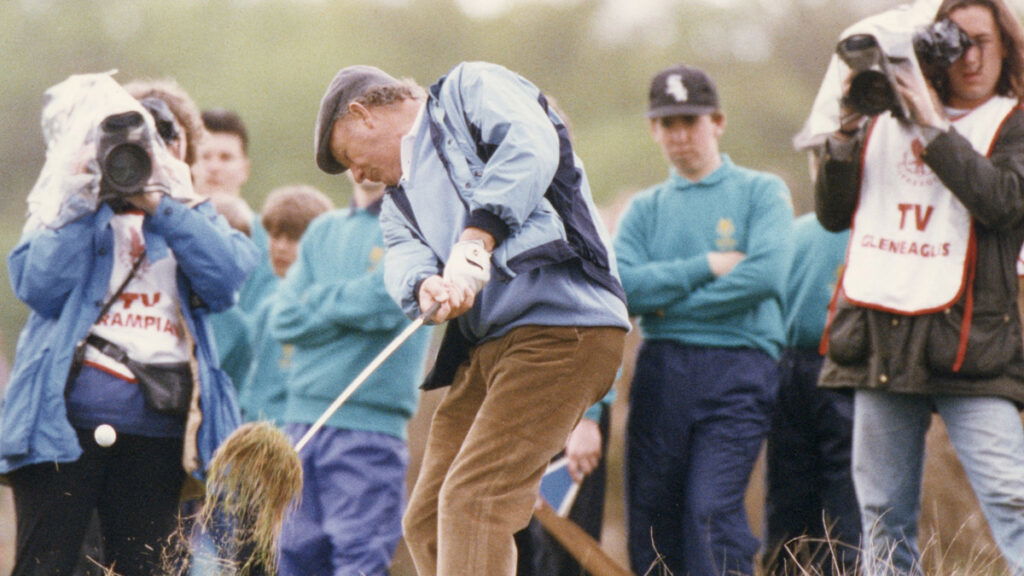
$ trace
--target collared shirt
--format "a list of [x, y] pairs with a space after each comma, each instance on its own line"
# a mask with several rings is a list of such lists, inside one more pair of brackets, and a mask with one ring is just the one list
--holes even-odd
[[404, 182], [410, 172], [413, 155], [413, 146], [423, 120], [424, 113], [426, 106], [426, 99], [424, 99], [420, 105], [414, 122], [409, 131], [403, 136], [400, 146], [400, 158], [402, 174], [400, 179], [400, 183]]

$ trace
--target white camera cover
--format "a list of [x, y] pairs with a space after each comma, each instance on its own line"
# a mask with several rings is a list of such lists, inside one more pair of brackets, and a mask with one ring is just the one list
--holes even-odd
[[[920, 28], [932, 23], [941, 0], [918, 0], [912, 4], [904, 4], [897, 7], [868, 17], [850, 26], [841, 33], [839, 41], [857, 34], [869, 34], [874, 36], [885, 53], [892, 60], [903, 61], [898, 67], [905, 68], [921, 82], [925, 81], [918, 65], [912, 43], [913, 34]], [[793, 146], [799, 150], [811, 149], [823, 143], [826, 136], [839, 128], [839, 105], [844, 89], [844, 81], [851, 70], [834, 52], [813, 105], [811, 112], [802, 129], [793, 139]]]
[[45, 91], [41, 122], [46, 148], [46, 160], [38, 178], [28, 197], [28, 218], [24, 231], [42, 228], [57, 228], [97, 209], [99, 203], [100, 171], [96, 155], [100, 124], [107, 116], [132, 111], [141, 113], [147, 125], [154, 170], [145, 187], [146, 191], [160, 191], [182, 201], [191, 202], [198, 198], [192, 187], [189, 167], [170, 153], [158, 136], [152, 117], [113, 77], [116, 71], [102, 73], [73, 75]]

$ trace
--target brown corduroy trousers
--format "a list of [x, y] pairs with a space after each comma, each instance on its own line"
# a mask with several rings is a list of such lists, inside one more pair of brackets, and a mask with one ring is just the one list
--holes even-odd
[[566, 439], [587, 408], [602, 398], [612, 385], [621, 361], [626, 331], [620, 328], [523, 326], [474, 348], [469, 361], [459, 368], [452, 385], [433, 416], [423, 461], [403, 522], [404, 536], [420, 576], [513, 576], [516, 569], [516, 551], [512, 534], [528, 525], [541, 478], [550, 458], [562, 448]]

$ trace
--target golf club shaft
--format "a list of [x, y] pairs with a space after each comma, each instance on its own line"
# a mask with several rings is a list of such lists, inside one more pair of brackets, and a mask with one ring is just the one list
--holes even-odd
[[341, 393], [302, 437], [295, 446], [295, 451], [300, 452], [313, 436], [323, 427], [326, 422], [344, 403], [390, 356], [396, 350], [430, 317], [434, 315], [440, 307], [440, 303], [435, 303], [431, 308], [422, 313], [391, 342], [374, 359]]

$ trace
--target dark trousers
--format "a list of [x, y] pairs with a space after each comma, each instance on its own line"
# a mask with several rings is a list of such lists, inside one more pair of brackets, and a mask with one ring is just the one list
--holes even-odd
[[[536, 518], [532, 518], [528, 527], [514, 534], [518, 553], [516, 576], [578, 576], [586, 573], [571, 554], [567, 551], [549, 534], [545, 531]], [[600, 540], [603, 517], [606, 481], [606, 465], [610, 423], [609, 409], [605, 407], [598, 423], [602, 441], [602, 457], [599, 464], [581, 483], [575, 499], [567, 517], [575, 523], [596, 540]]]
[[661, 573], [662, 567], [677, 575], [709, 576], [754, 574], [753, 562], [760, 544], [750, 530], [743, 499], [756, 460], [769, 427], [771, 411], [778, 383], [777, 360], [758, 350], [688, 346], [669, 341], [647, 341], [640, 349], [630, 395], [630, 410], [626, 441], [628, 538], [631, 567], [636, 574]]
[[817, 381], [823, 360], [816, 350], [786, 350], [780, 362], [780, 388], [767, 445], [767, 477], [765, 558], [769, 574], [802, 574], [801, 566], [815, 565], [825, 575], [833, 574], [833, 560], [851, 575], [860, 539], [860, 516], [852, 479], [851, 460], [853, 417], [853, 392], [818, 388]]
[[151, 438], [122, 434], [110, 448], [97, 446], [91, 430], [77, 432], [84, 453], [77, 461], [69, 463], [43, 463], [21, 467], [8, 475], [13, 491], [17, 528], [15, 565], [11, 576], [69, 576], [74, 569], [94, 510], [98, 512], [105, 559], [120, 576], [146, 576], [162, 573], [161, 553], [176, 528], [180, 492], [185, 476], [181, 463], [182, 442], [181, 438]]

